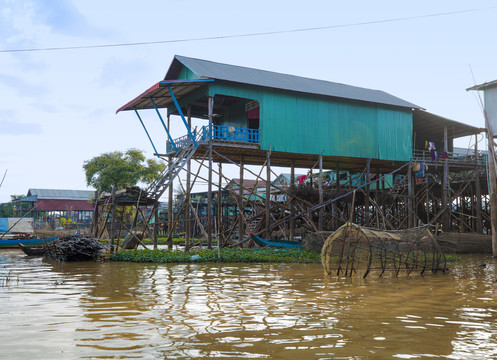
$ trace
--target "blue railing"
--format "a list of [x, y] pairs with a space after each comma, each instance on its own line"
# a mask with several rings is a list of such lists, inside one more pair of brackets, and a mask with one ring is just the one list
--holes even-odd
[[[211, 132], [208, 125], [201, 127], [199, 135], [194, 129], [193, 134], [197, 140], [204, 141], [211, 139], [218, 141], [252, 143], [259, 143], [259, 130], [257, 129], [241, 128], [229, 126], [211, 125]], [[174, 144], [178, 150], [192, 142], [192, 138], [191, 138], [189, 134], [174, 139]], [[169, 140], [166, 145], [168, 154], [175, 152], [175, 149]]]
[[208, 125], [202, 127], [201, 132], [201, 140], [206, 140], [211, 139], [219, 141], [237, 142], [252, 143], [259, 143], [259, 129], [242, 128], [230, 126], [212, 125], [210, 130]]
[[[183, 147], [191, 143], [192, 143], [192, 139], [189, 134], [188, 134], [175, 139], [174, 138], [174, 143], [176, 146], [176, 147], [178, 150]], [[167, 153], [175, 152], [175, 150], [170, 141], [168, 141], [167, 144]]]

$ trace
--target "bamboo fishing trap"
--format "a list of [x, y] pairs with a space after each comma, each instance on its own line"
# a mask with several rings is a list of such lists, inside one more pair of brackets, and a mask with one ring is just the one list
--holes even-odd
[[401, 272], [409, 274], [414, 271], [422, 274], [426, 271], [436, 272], [446, 270], [446, 259], [436, 239], [427, 227], [422, 227], [404, 230], [388, 231], [375, 230], [359, 226], [352, 223], [346, 223], [328, 237], [323, 246], [321, 256], [322, 265], [327, 273], [339, 276], [350, 276], [358, 274], [365, 278], [368, 274], [375, 272], [381, 277], [387, 272], [392, 273], [397, 276]]

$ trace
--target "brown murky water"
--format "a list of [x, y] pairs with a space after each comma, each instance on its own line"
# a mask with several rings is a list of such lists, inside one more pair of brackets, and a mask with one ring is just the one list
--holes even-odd
[[113, 263], [77, 263], [57, 264], [27, 257], [15, 250], [0, 251], [0, 359], [142, 358], [147, 359], [233, 359], [256, 358], [279, 359], [352, 359], [419, 358], [484, 359], [497, 358], [497, 287], [496, 283], [497, 262], [490, 257], [467, 257], [445, 274], [404, 276], [397, 278], [340, 279], [324, 276], [320, 265], [260, 264], [165, 265]]

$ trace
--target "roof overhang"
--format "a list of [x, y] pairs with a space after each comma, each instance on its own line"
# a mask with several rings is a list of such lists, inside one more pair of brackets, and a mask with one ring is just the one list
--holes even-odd
[[448, 127], [448, 136], [451, 138], [457, 138], [465, 136], [477, 134], [486, 130], [445, 118], [416, 108], [413, 112], [413, 123], [415, 131], [420, 130], [424, 133], [431, 134], [443, 134], [444, 128]]
[[160, 81], [132, 100], [117, 110], [116, 113], [121, 111], [145, 109], [155, 109], [153, 101], [158, 108], [163, 108], [168, 106], [174, 102], [174, 101], [170, 91], [170, 88], [177, 99], [182, 97], [188, 94], [207, 83], [215, 81], [213, 79], [194, 79], [192, 80], [168, 80]]
[[484, 90], [488, 88], [496, 87], [497, 85], [497, 80], [493, 80], [495, 81], [487, 82], [482, 84], [476, 85], [465, 90], [468, 90], [466, 91], [473, 90]]

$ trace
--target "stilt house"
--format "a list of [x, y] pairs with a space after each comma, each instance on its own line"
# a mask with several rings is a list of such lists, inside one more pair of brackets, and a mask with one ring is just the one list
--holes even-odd
[[[450, 194], [448, 183], [449, 166], [466, 171], [483, 166], [478, 156], [460, 158], [453, 155], [453, 140], [459, 137], [478, 134], [481, 129], [441, 117], [425, 111], [422, 107], [382, 91], [268, 71], [225, 64], [182, 56], [175, 56], [164, 78], [117, 111], [134, 110], [153, 144], [155, 153], [169, 162], [169, 168], [155, 188], [155, 197], [160, 197], [181, 169], [186, 169], [189, 182], [189, 159], [200, 159], [207, 156], [209, 160], [209, 186], [213, 185], [212, 177], [213, 163], [231, 163], [240, 165], [240, 177], [243, 182], [243, 168], [245, 164], [266, 165], [266, 185], [268, 195], [272, 186], [270, 166], [282, 166], [291, 168], [291, 178], [295, 175], [294, 168], [337, 171], [341, 179], [344, 169], [350, 173], [367, 173], [367, 180], [373, 174], [378, 178], [413, 161], [434, 165], [432, 169], [437, 169], [440, 196], [428, 200], [429, 204], [417, 204], [412, 166], [405, 166], [399, 173], [405, 176], [405, 196], [398, 211], [405, 215], [391, 215], [405, 220], [392, 220], [389, 227], [397, 228], [416, 225], [420, 220], [416, 207], [427, 206], [426, 216], [421, 216], [424, 223], [445, 215], [447, 230], [451, 221], [447, 216]], [[156, 147], [147, 129], [140, 114], [143, 109], [155, 109], [167, 135], [167, 149], [161, 152]], [[185, 135], [174, 140], [170, 134], [170, 115], [179, 115], [185, 126]], [[361, 223], [370, 225], [374, 214], [369, 185], [361, 205], [365, 207]], [[271, 204], [267, 195], [264, 229], [270, 229], [275, 217], [270, 214]], [[191, 129], [191, 118], [205, 119], [205, 125], [198, 129]], [[350, 178], [336, 182], [336, 188], [341, 189], [351, 183]], [[377, 186], [375, 203], [382, 212], [378, 192], [386, 187]], [[317, 229], [325, 226], [321, 207]], [[240, 232], [249, 225], [250, 221], [239, 220]], [[159, 109], [168, 111], [165, 120]], [[346, 211], [342, 209], [341, 214], [343, 221]], [[344, 221], [333, 222], [337, 227]], [[476, 230], [475, 224], [467, 225]]]

